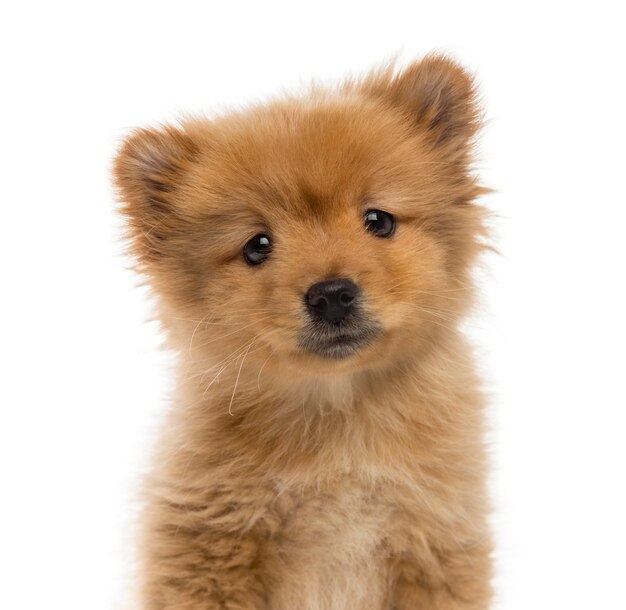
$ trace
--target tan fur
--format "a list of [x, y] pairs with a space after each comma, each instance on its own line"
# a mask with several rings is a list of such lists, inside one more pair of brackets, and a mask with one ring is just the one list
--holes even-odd
[[[159, 314], [170, 345], [180, 355], [177, 394], [161, 437], [147, 489], [141, 541], [142, 610], [413, 610], [483, 610], [490, 599], [490, 542], [487, 528], [482, 403], [470, 351], [456, 328], [471, 302], [471, 267], [483, 245], [483, 211], [473, 201], [482, 191], [470, 172], [472, 144], [479, 122], [472, 79], [458, 66], [444, 57], [430, 56], [399, 72], [390, 67], [330, 90], [314, 89], [301, 98], [286, 98], [210, 120], [188, 120], [177, 126], [134, 132], [119, 152], [114, 171], [129, 229], [129, 241], [138, 264], [158, 298]], [[331, 361], [301, 350], [295, 335], [308, 321], [302, 298], [311, 283], [333, 277], [350, 277], [362, 287], [366, 309], [384, 329], [380, 337], [353, 356]], [[389, 239], [380, 239], [363, 229], [363, 212], [369, 208], [383, 209], [397, 217], [397, 232]], [[275, 243], [269, 260], [257, 267], [247, 266], [241, 255], [245, 242], [259, 232], [270, 232]]]

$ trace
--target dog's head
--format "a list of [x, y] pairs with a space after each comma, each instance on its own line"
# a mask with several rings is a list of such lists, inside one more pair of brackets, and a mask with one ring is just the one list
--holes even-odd
[[214, 365], [243, 356], [318, 374], [380, 366], [405, 356], [440, 330], [453, 324], [468, 302], [468, 270], [480, 244], [482, 213], [471, 201], [481, 192], [470, 172], [472, 140], [479, 123], [472, 79], [447, 58], [429, 57], [398, 72], [388, 68], [330, 91], [314, 91], [304, 99], [285, 99], [212, 120], [189, 120], [176, 127], [136, 131], [125, 143], [116, 160], [114, 173], [130, 228], [130, 242], [140, 266], [160, 298], [163, 321], [180, 348]]

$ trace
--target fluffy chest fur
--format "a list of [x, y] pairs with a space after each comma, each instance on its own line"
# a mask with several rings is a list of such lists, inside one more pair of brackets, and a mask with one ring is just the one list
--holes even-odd
[[[473, 546], [483, 531], [484, 496], [479, 487], [484, 466], [479, 442], [481, 421], [475, 414], [476, 396], [472, 371], [459, 363], [456, 371], [446, 369], [435, 383], [427, 366], [439, 359], [424, 358], [421, 369], [386, 373], [388, 383], [408, 375], [421, 389], [420, 395], [389, 390], [385, 384], [374, 390], [365, 380], [338, 380], [326, 387], [310, 387], [288, 408], [282, 403], [290, 385], [277, 394], [277, 381], [269, 381], [267, 390], [243, 387], [240, 401], [229, 402], [235, 375], [222, 381], [212, 397], [222, 407], [210, 409], [192, 390], [186, 398], [190, 409], [173, 411], [161, 451], [162, 465], [152, 485], [151, 518], [177, 532], [174, 542], [162, 538], [158, 547], [167, 557], [191, 554], [202, 569], [190, 576], [184, 569], [178, 578], [195, 580], [214, 569], [216, 552], [222, 566], [243, 562], [272, 610], [307, 608], [313, 610], [388, 610], [401, 557], [413, 557], [414, 573], [428, 574], [429, 584], [443, 586], [442, 548]], [[449, 345], [449, 357], [462, 353], [463, 343]], [[333, 406], [326, 401], [333, 397], [342, 399]], [[269, 413], [277, 413], [271, 426]]]
[[270, 607], [279, 609], [300, 608], [344, 610], [351, 609], [382, 609], [388, 587], [388, 572], [385, 560], [385, 549], [392, 509], [386, 500], [353, 479], [344, 478], [326, 492], [312, 493], [301, 497], [288, 515], [280, 532], [265, 544], [262, 559], [269, 568], [269, 589]]

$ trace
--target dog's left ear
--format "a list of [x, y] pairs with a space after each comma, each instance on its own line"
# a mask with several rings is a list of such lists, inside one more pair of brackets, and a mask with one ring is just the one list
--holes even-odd
[[477, 104], [474, 80], [462, 67], [447, 57], [439, 55], [430, 55], [419, 61], [411, 64], [397, 74], [392, 67], [373, 73], [362, 84], [361, 90], [403, 111], [416, 127], [422, 129], [434, 146], [444, 147], [451, 152], [461, 152], [466, 150], [480, 125], [479, 109]]

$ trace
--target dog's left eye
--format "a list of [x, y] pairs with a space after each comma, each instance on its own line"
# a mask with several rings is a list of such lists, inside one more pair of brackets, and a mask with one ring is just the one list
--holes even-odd
[[387, 238], [392, 236], [395, 231], [396, 225], [394, 217], [389, 213], [379, 210], [373, 209], [366, 212], [364, 216], [364, 221], [366, 229], [378, 237]]
[[269, 236], [265, 234], [258, 234], [248, 241], [245, 245], [243, 251], [243, 255], [246, 262], [251, 265], [257, 265], [265, 261], [271, 251], [271, 241]]

